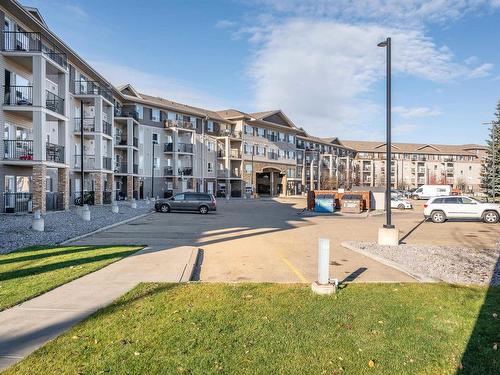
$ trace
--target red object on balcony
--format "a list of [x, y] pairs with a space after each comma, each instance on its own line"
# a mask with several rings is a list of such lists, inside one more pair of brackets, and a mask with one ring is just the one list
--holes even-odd
[[29, 154], [25, 154], [27, 155], [22, 155], [20, 156], [20, 160], [33, 160], [33, 155]]

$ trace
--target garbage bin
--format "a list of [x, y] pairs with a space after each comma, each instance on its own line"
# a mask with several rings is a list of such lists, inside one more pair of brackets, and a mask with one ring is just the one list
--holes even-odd
[[356, 213], [358, 214], [362, 212], [362, 195], [350, 194], [346, 194], [342, 197], [341, 202], [341, 212], [344, 213]]
[[319, 195], [315, 196], [315, 201], [314, 210], [315, 212], [324, 213], [333, 213], [335, 210], [335, 203], [333, 195], [329, 194], [322, 194], [324, 195]]

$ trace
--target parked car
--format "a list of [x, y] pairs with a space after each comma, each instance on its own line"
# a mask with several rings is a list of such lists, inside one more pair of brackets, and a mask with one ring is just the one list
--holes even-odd
[[396, 208], [401, 210], [408, 209], [412, 209], [413, 207], [411, 203], [407, 200], [401, 197], [393, 197], [395, 196], [391, 197], [391, 208]]
[[166, 199], [159, 199], [155, 204], [155, 211], [166, 213], [173, 211], [197, 211], [201, 214], [206, 214], [211, 211], [216, 211], [216, 200], [213, 194], [189, 192], [180, 193]]
[[424, 205], [424, 217], [429, 218], [435, 223], [441, 223], [449, 219], [473, 219], [482, 220], [487, 223], [498, 223], [500, 216], [500, 205], [491, 203], [483, 203], [469, 197], [463, 196], [445, 196], [432, 198]]
[[450, 185], [422, 185], [412, 193], [412, 199], [429, 199], [433, 197], [442, 196], [446, 196], [451, 195], [451, 190], [452, 190]]

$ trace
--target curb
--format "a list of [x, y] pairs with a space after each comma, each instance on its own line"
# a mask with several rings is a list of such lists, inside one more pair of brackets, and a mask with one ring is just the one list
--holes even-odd
[[194, 248], [191, 252], [188, 262], [185, 266], [179, 282], [180, 283], [191, 281], [194, 275], [196, 267], [198, 263], [198, 259], [200, 254], [200, 249], [198, 248]]
[[396, 262], [387, 259], [369, 252], [360, 249], [347, 243], [348, 242], [344, 241], [340, 243], [343, 247], [356, 252], [374, 260], [380, 263], [393, 268], [399, 271], [404, 273], [420, 282], [424, 282], [429, 283], [440, 282], [436, 279], [423, 274], [416, 273], [403, 266]]
[[58, 245], [64, 245], [92, 235], [112, 228], [144, 217], [154, 213], [154, 211], [139, 215], [107, 226], [103, 227], [91, 232], [74, 237], [70, 239], [68, 239], [58, 243]]

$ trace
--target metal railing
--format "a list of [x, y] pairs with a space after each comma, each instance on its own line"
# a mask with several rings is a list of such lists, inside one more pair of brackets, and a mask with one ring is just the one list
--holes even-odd
[[194, 124], [188, 121], [179, 120], [175, 120], [167, 119], [168, 120], [164, 120], [164, 125], [166, 128], [177, 127], [186, 129], [190, 129], [195, 130], [196, 128], [196, 124]]
[[3, 192], [4, 203], [3, 207], [5, 213], [11, 213], [32, 212], [32, 193], [18, 192], [17, 193], [13, 192]]
[[4, 159], [13, 160], [23, 160], [28, 161], [33, 160], [33, 140], [4, 140]]
[[123, 163], [116, 163], [114, 168], [114, 172], [117, 173], [128, 173], [128, 164], [125, 162], [121, 162]]
[[222, 136], [234, 138], [238, 138], [238, 139], [242, 138], [242, 132], [240, 131], [236, 131], [229, 129], [220, 129], [217, 133], [218, 136]]
[[74, 89], [73, 91], [75, 95], [99, 95], [105, 98], [110, 101], [114, 100], [113, 99], [112, 94], [110, 89], [103, 87], [99, 82], [95, 81], [78, 80], [74, 82]]
[[220, 169], [222, 170], [218, 170], [217, 173], [218, 178], [224, 178], [228, 177], [228, 170], [226, 169]]
[[118, 145], [123, 145], [123, 146], [127, 145], [127, 134], [116, 134], [115, 137], [115, 143]]
[[[96, 155], [85, 155], [83, 161], [83, 166], [84, 170], [92, 170], [96, 169], [95, 156]], [[74, 158], [74, 168], [78, 169], [78, 171], [81, 167], [81, 155], [75, 155]]]
[[138, 164], [133, 164], [133, 174], [138, 174]]
[[183, 143], [178, 143], [176, 148], [174, 150], [174, 146], [173, 143], [165, 143], [164, 146], [164, 152], [178, 152], [189, 153], [193, 153], [193, 144]]
[[164, 170], [164, 175], [167, 176], [172, 176], [174, 175], [174, 171], [173, 167], [169, 166], [170, 167], [165, 167]]
[[112, 170], [112, 158], [110, 157], [103, 157], [102, 160], [102, 165], [103, 169], [110, 170]]
[[64, 151], [65, 147], [63, 146], [47, 142], [46, 145], [46, 160], [58, 163], [64, 163], [65, 159], [64, 155]]
[[84, 190], [83, 194], [83, 198], [82, 196], [82, 192], [80, 191], [74, 192], [72, 198], [73, 204], [79, 206], [77, 205], [82, 205], [82, 201], [83, 199], [83, 204], [92, 205], [96, 204], [95, 203], [95, 193], [94, 191], [90, 191]]
[[64, 99], [53, 93], [47, 90], [46, 93], [46, 108], [60, 114], [64, 115]]
[[32, 96], [33, 86], [5, 86], [4, 103], [6, 105], [33, 105], [33, 101]]
[[110, 136], [112, 135], [112, 125], [108, 122], [104, 120], [102, 120], [102, 125], [103, 133]]
[[274, 152], [268, 152], [267, 154], [269, 159], [276, 160], [278, 159], [278, 153]]
[[[95, 118], [91, 117], [93, 118], [83, 118], [83, 131], [86, 132], [95, 132]], [[81, 133], [81, 118], [75, 118], [74, 120], [75, 124], [74, 131], [76, 133]]]
[[134, 109], [133, 108], [121, 107], [115, 107], [114, 114], [115, 117], [130, 117], [136, 119], [134, 120], [139, 120], [139, 116], [138, 112]]
[[182, 176], [192, 176], [193, 172], [193, 171], [192, 167], [184, 167], [182, 168], [178, 168], [178, 174]]
[[236, 149], [232, 149], [230, 153], [230, 157], [233, 158], [241, 158], [241, 151]]
[[138, 147], [138, 139], [137, 137], [133, 137], [133, 145], [134, 147]]
[[64, 193], [60, 192], [46, 192], [46, 210], [49, 211], [60, 211], [64, 210]]

